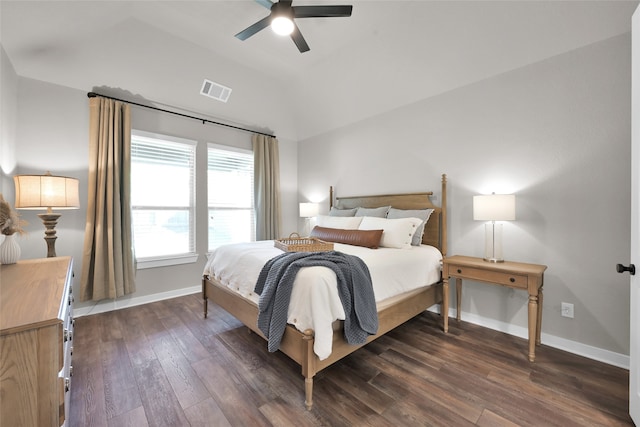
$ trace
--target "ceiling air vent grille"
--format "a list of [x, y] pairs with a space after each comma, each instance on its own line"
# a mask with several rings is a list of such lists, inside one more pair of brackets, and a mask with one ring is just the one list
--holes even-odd
[[225, 86], [209, 80], [205, 79], [202, 86], [201, 91], [201, 95], [207, 96], [226, 103], [227, 102], [232, 91], [232, 89]]

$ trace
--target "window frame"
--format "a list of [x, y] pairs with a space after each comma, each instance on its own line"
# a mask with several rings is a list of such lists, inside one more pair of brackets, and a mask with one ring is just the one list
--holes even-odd
[[[149, 132], [136, 129], [132, 129], [132, 133], [131, 149], [133, 150], [134, 140], [136, 137], [162, 141], [190, 146], [192, 151], [192, 162], [190, 198], [190, 205], [187, 209], [191, 218], [189, 222], [190, 228], [189, 233], [190, 247], [188, 252], [144, 257], [136, 257], [137, 270], [166, 266], [194, 263], [197, 261], [199, 255], [197, 252], [197, 235], [196, 231], [197, 225], [197, 200], [196, 196], [197, 182], [196, 169], [197, 155], [197, 149], [198, 141], [190, 139], [172, 136], [153, 132]], [[131, 208], [132, 216], [136, 209], [132, 199]], [[134, 223], [132, 218], [132, 232], [135, 235]], [[133, 169], [133, 151], [131, 156]], [[134, 185], [132, 181], [132, 190]]]

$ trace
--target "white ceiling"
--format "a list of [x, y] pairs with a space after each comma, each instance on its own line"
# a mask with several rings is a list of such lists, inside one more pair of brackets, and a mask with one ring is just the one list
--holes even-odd
[[[562, 53], [630, 31], [630, 18], [639, 1], [424, 1], [370, 1], [294, 0], [294, 4], [353, 4], [353, 16], [346, 18], [302, 19], [297, 22], [312, 51], [300, 54], [290, 39], [278, 37], [268, 28], [243, 42], [233, 35], [268, 14], [268, 10], [251, 0], [210, 1], [93, 1], [0, 1], [0, 40], [18, 75], [88, 91], [94, 90], [153, 101], [274, 133], [297, 141]], [[200, 96], [199, 91], [204, 77], [233, 88], [230, 101], [225, 104]]]

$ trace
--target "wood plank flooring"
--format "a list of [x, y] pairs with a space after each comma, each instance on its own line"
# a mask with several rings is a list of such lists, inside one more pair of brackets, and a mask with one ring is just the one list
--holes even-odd
[[628, 371], [544, 346], [537, 348], [535, 364], [528, 362], [526, 340], [463, 322], [450, 321], [450, 333], [443, 334], [439, 315], [425, 312], [318, 374], [314, 382], [314, 408], [308, 412], [304, 406], [304, 386], [299, 367], [282, 353], [267, 353], [265, 342], [216, 305], [209, 303], [209, 318], [203, 319], [201, 295], [197, 294], [106, 313], [78, 318], [75, 325], [70, 417], [70, 426], [386, 426], [633, 426], [628, 414]]

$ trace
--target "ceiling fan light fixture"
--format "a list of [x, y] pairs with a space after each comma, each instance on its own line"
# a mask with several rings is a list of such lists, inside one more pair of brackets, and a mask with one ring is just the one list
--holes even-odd
[[270, 0], [254, 0], [261, 5], [270, 10], [270, 14], [251, 25], [235, 35], [236, 38], [243, 41], [269, 26], [271, 26], [273, 31], [280, 35], [289, 35], [301, 54], [310, 50], [310, 49], [298, 26], [294, 20], [305, 18], [324, 18], [347, 17], [351, 16], [352, 12], [353, 6], [349, 5], [318, 5], [292, 6], [293, 0], [280, 0], [274, 3]]
[[276, 16], [271, 22], [271, 28], [276, 34], [284, 36], [289, 35], [293, 32], [294, 26], [293, 21], [289, 17], [283, 16]]

